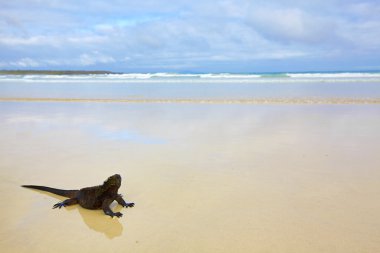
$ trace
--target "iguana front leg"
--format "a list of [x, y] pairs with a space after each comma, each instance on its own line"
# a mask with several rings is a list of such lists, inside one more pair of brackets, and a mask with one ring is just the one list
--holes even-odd
[[102, 208], [105, 214], [110, 216], [113, 217], [115, 216], [119, 218], [122, 217], [122, 213], [118, 212], [114, 213], [110, 208], [110, 205], [113, 201], [113, 199], [106, 199], [103, 201]]
[[64, 207], [66, 206], [73, 205], [78, 203], [78, 199], [76, 198], [69, 198], [71, 199], [67, 199], [54, 205], [53, 208], [53, 209], [58, 208]]
[[122, 206], [127, 208], [130, 207], [134, 207], [135, 204], [133, 203], [128, 203], [123, 199], [121, 194], [118, 194], [117, 198], [115, 200]]

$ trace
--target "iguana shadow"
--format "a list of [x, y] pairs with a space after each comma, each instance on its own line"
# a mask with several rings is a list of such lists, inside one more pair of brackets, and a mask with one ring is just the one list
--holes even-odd
[[[88, 210], [83, 208], [79, 206], [75, 207], [72, 208], [77, 208], [85, 224], [91, 229], [97, 232], [103, 233], [106, 236], [110, 239], [112, 239], [121, 236], [123, 231], [123, 227], [119, 220], [119, 219], [106, 216], [104, 216], [103, 211], [99, 210]], [[116, 210], [119, 209], [121, 210], [121, 206], [115, 208]]]
[[[60, 210], [51, 210], [54, 211], [61, 211], [65, 210], [70, 212], [74, 210], [78, 210], [85, 224], [91, 229], [97, 232], [102, 233], [108, 238], [111, 239], [121, 236], [123, 231], [123, 227], [118, 218], [112, 218], [108, 216], [105, 216], [102, 210], [89, 210], [82, 207], [78, 205], [74, 205], [65, 207]], [[53, 198], [57, 199], [61, 201], [67, 198], [47, 192], [38, 190], [33, 190], [35, 191]], [[111, 207], [116, 210], [119, 211], [123, 208], [115, 203], [112, 203]]]

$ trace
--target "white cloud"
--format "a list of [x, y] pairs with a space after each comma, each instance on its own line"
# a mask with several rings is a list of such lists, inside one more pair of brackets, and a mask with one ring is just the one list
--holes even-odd
[[67, 66], [92, 66], [98, 64], [104, 64], [113, 63], [117, 61], [112, 57], [95, 51], [95, 52], [81, 54], [79, 57], [69, 59], [57, 58], [52, 59], [42, 58], [40, 59], [24, 58], [14, 61], [7, 61], [9, 62], [4, 61], [0, 62], [0, 67], [14, 67], [23, 68], [44, 67]]
[[21, 36], [4, 36], [0, 37], [0, 44], [7, 46], [48, 46], [55, 47], [68, 46], [68, 44], [75, 45], [98, 44], [102, 43], [102, 42], [106, 41], [106, 38], [102, 36], [93, 34], [94, 35], [75, 35], [67, 36], [57, 35], [53, 35]]
[[376, 1], [332, 0], [328, 1], [294, 0], [286, 2], [278, 0], [228, 0], [220, 1], [198, 0], [190, 1], [148, 0], [144, 1], [132, 0], [127, 2], [120, 0], [103, 1], [95, 0], [91, 2], [68, 0], [63, 3], [59, 1], [37, 0], [15, 0], [0, 4], [0, 55], [3, 56], [1, 66], [71, 67], [104, 66], [135, 66], [136, 68], [148, 66], [173, 68], [173, 66], [202, 66], [233, 62], [245, 64], [249, 61], [271, 60], [304, 58], [314, 62], [314, 57], [330, 55], [330, 59], [351, 55], [353, 51], [380, 56], [380, 27], [379, 6]]
[[247, 19], [252, 28], [257, 31], [262, 35], [270, 40], [281, 44], [284, 43], [300, 43], [309, 44], [322, 43], [334, 34], [335, 25], [333, 21], [325, 17], [321, 17], [307, 12], [301, 9], [296, 8], [272, 7], [256, 8], [252, 9], [252, 13]]
[[380, 11], [380, 5], [377, 1], [369, 2], [361, 1], [363, 2], [358, 2], [350, 4], [349, 3], [345, 9], [345, 11], [346, 11], [352, 14], [356, 17], [361, 18], [366, 20], [371, 19], [375, 19], [379, 20], [380, 19], [379, 15]]
[[361, 23], [353, 22], [346, 22], [342, 26], [340, 31], [341, 35], [345, 40], [351, 44], [354, 50], [378, 52], [380, 51], [380, 21], [369, 21], [365, 22], [359, 22]]
[[114, 63], [115, 61], [115, 59], [113, 57], [105, 55], [95, 51], [89, 54], [85, 53], [86, 54], [81, 54], [78, 60], [75, 61], [80, 65], [85, 66], [89, 66], [94, 65], [99, 63], [103, 64], [110, 63]]
[[0, 44], [6, 45], [9, 46], [26, 46], [37, 45], [52, 44], [52, 40], [45, 36], [33, 36], [29, 37], [9, 36], [3, 36], [1, 37], [0, 38]]
[[17, 61], [13, 61], [9, 63], [9, 65], [22, 68], [31, 67], [39, 67], [40, 65], [40, 63], [35, 60], [34, 60], [30, 58], [23, 58]]

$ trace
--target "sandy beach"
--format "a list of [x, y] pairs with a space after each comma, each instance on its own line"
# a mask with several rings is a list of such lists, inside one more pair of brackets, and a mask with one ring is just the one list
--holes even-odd
[[[164, 0], [144, 1], [98, 0], [94, 1], [6, 0], [0, 2], [0, 197], [0, 253], [326, 253], [380, 253], [380, 0], [344, 1], [286, 1], [278, 0], [170, 1]], [[79, 197], [70, 199], [38, 190], [42, 186], [65, 190], [74, 190], [101, 185], [116, 173], [123, 178], [118, 191], [126, 201], [136, 203], [129, 209], [116, 193], [121, 178], [116, 175], [109, 191], [98, 198]], [[62, 206], [78, 202], [89, 208], [101, 207], [105, 210], [89, 210], [78, 205]]]
[[[0, 191], [4, 201], [0, 211], [0, 250], [5, 252], [226, 252], [380, 252], [380, 161], [379, 156], [380, 130], [380, 107], [376, 105], [335, 105], [185, 104], [58, 102], [4, 102], [0, 102]], [[114, 203], [112, 208], [125, 214], [119, 219], [107, 217], [100, 211], [90, 211], [77, 206], [56, 210], [51, 207], [63, 198], [19, 187], [23, 184], [36, 184], [68, 189], [72, 189], [101, 184], [106, 178], [117, 172], [124, 178], [120, 190], [126, 199], [137, 203], [133, 209], [123, 209]]]

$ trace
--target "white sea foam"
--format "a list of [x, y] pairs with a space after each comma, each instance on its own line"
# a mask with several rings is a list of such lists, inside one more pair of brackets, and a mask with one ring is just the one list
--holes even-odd
[[285, 74], [292, 78], [380, 78], [380, 73], [364, 73], [350, 72], [346, 72], [344, 73], [289, 73]]
[[154, 82], [183, 83], [212, 83], [216, 82], [225, 83], [283, 83], [304, 82], [304, 83], [315, 82], [380, 82], [380, 72], [371, 73], [361, 72], [363, 73], [350, 72], [345, 73], [277, 73], [255, 74], [243, 74], [221, 73], [191, 74], [169, 73], [136, 73], [114, 74], [102, 74], [80, 75], [0, 75], [0, 82], [10, 82], [14, 81], [33, 82], [100, 82], [123, 83], [133, 82], [140, 83], [149, 82], [156, 83]]

